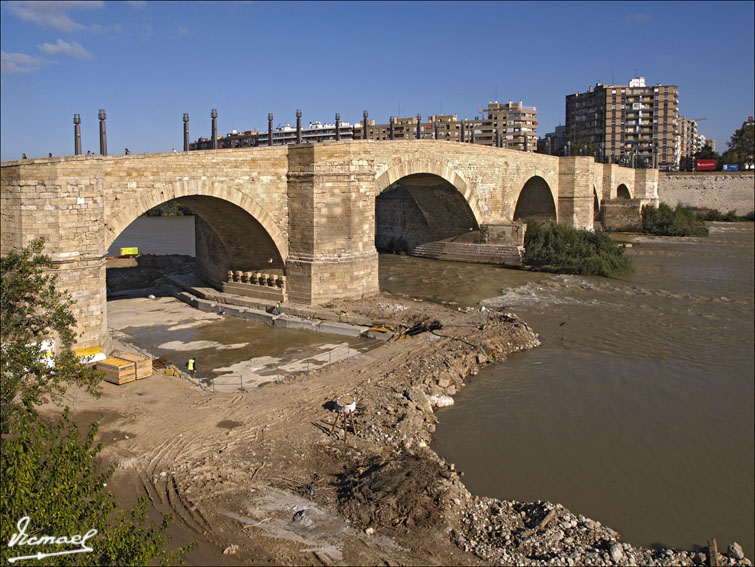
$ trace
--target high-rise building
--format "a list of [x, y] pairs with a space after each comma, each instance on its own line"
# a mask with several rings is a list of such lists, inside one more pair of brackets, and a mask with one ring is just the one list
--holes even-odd
[[648, 166], [664, 169], [677, 169], [681, 155], [679, 133], [678, 94], [676, 85], [646, 85], [644, 76], [629, 81], [629, 85], [605, 85], [598, 83], [586, 92], [566, 96], [566, 127], [568, 148], [571, 154], [581, 153], [594, 156], [599, 159], [628, 165], [636, 164], [641, 157]]

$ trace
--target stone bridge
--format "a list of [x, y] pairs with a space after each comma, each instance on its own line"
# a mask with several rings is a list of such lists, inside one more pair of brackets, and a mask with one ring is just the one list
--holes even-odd
[[58, 266], [60, 286], [72, 293], [80, 332], [77, 349], [107, 344], [105, 257], [115, 238], [135, 219], [153, 206], [174, 199], [195, 211], [197, 274], [215, 287], [262, 298], [312, 304], [370, 295], [378, 292], [378, 249], [410, 249], [429, 242], [460, 242], [482, 246], [522, 246], [525, 219], [551, 220], [590, 230], [596, 221], [611, 224], [609, 212], [616, 206], [635, 215], [644, 201], [657, 202], [657, 170], [636, 170], [596, 163], [589, 157], [559, 157], [474, 145], [431, 140], [395, 141], [359, 141], [125, 156], [77, 156], [5, 162], [1, 163], [2, 254], [22, 247], [38, 236], [46, 237], [46, 251]]

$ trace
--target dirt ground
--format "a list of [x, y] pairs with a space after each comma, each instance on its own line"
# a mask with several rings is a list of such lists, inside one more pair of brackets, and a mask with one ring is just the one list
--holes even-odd
[[[452, 403], [452, 396], [485, 365], [504, 362], [509, 353], [539, 346], [537, 334], [512, 313], [461, 309], [387, 295], [318, 308], [318, 318], [408, 329], [424, 322], [424, 328], [441, 327], [388, 343], [354, 358], [244, 392], [212, 393], [179, 376], [168, 376], [158, 369], [152, 377], [120, 386], [105, 383], [99, 400], [71, 387], [64, 399], [81, 425], [98, 420], [103, 463], [118, 463], [111, 482], [123, 504], [130, 504], [139, 494], [147, 494], [158, 513], [175, 515], [174, 544], [196, 539], [201, 545], [187, 557], [188, 564], [406, 565], [545, 564], [698, 564], [699, 556], [638, 549], [619, 542], [620, 536], [608, 528], [547, 502], [521, 503], [473, 497], [462, 483], [461, 474], [429, 448], [436, 421], [434, 407]], [[347, 394], [357, 398], [352, 420], [337, 420], [336, 399]], [[161, 322], [159, 310], [145, 315]]]
[[[359, 357], [243, 393], [215, 394], [178, 377], [156, 371], [151, 378], [120, 386], [105, 383], [99, 400], [71, 387], [65, 397], [79, 423], [99, 421], [103, 461], [119, 463], [112, 482], [147, 494], [160, 510], [172, 512], [180, 522], [240, 563], [309, 564], [436, 564], [477, 562], [449, 540], [449, 504], [463, 489], [455, 473], [428, 448], [435, 425], [431, 397], [452, 395], [480, 365], [490, 363], [480, 349], [462, 341], [425, 332], [403, 340], [390, 342]], [[387, 296], [320, 309], [319, 317], [336, 320], [348, 316], [352, 322], [411, 326], [421, 321], [452, 321], [435, 332], [480, 344], [490, 356], [501, 361], [508, 352], [538, 345], [537, 336], [514, 316], [473, 310], [461, 311], [423, 302]], [[353, 421], [357, 432], [340, 424], [329, 433], [337, 415], [333, 401], [347, 393], [358, 399]], [[367, 505], [354, 506], [355, 495], [367, 502], [359, 483], [363, 474], [381, 466], [383, 479], [375, 483]], [[414, 483], [395, 482], [389, 477], [415, 472]], [[159, 312], [149, 314], [161, 321]]]

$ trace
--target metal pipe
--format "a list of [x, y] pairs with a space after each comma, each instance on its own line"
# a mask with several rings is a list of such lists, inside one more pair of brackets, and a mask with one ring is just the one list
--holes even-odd
[[364, 109], [363, 114], [363, 140], [368, 140], [367, 125], [368, 111]]
[[184, 151], [189, 151], [189, 117], [188, 113], [184, 113], [183, 115], [184, 131], [183, 129], [184, 141]]
[[75, 142], [75, 155], [82, 155], [81, 142], [80, 122], [81, 122], [79, 114], [74, 114], [73, 120], [75, 127], [74, 126]]
[[335, 139], [336, 141], [340, 141], [340, 113], [336, 113], [335, 116]]
[[301, 119], [302, 113], [300, 109], [297, 109], [296, 114], [297, 121], [296, 130], [296, 144], [301, 144], [302, 142], [301, 127]]
[[272, 146], [273, 144], [273, 115], [272, 113], [268, 113], [268, 146]]
[[212, 108], [211, 112], [212, 126], [212, 143], [211, 145], [212, 149], [217, 149], [217, 110]]
[[107, 150], [106, 127], [105, 121], [106, 119], [106, 114], [104, 109], [99, 109], [98, 117], [99, 119], [100, 143], [100, 154], [107, 157]]

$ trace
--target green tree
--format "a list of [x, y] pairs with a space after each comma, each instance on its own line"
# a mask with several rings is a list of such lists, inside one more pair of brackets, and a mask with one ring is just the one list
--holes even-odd
[[[75, 319], [71, 311], [72, 299], [56, 289], [57, 275], [52, 271], [54, 267], [49, 257], [42, 254], [45, 239], [39, 238], [20, 252], [12, 251], [0, 259], [0, 318], [2, 325], [0, 332], [0, 427], [4, 433], [8, 431], [11, 421], [21, 412], [35, 412], [34, 407], [41, 404], [47, 396], [58, 401], [66, 388], [66, 383], [76, 383], [86, 387], [96, 395], [103, 375], [94, 368], [81, 365], [71, 349], [75, 336], [73, 330]], [[55, 363], [53, 368], [40, 355], [42, 341], [50, 338], [56, 341]]]
[[[97, 426], [93, 424], [84, 440], [69, 417], [67, 408], [57, 421], [49, 422], [38, 415], [35, 406], [41, 403], [45, 395], [62, 394], [67, 383], [81, 383], [96, 393], [102, 375], [93, 368], [83, 366], [70, 350], [74, 337], [75, 319], [70, 310], [72, 299], [55, 288], [56, 278], [50, 258], [41, 254], [45, 242], [39, 238], [20, 252], [11, 252], [1, 259], [2, 348], [0, 354], [3, 435], [0, 441], [0, 542], [0, 556], [5, 564], [10, 558], [80, 548], [78, 544], [61, 545], [51, 542], [40, 545], [26, 544], [22, 541], [10, 546], [13, 536], [23, 530], [19, 523], [28, 518], [27, 536], [72, 537], [96, 530], [85, 544], [90, 552], [43, 557], [46, 565], [102, 565], [147, 564], [157, 559], [168, 565], [181, 561], [186, 547], [169, 552], [162, 549], [170, 538], [164, 533], [171, 519], [168, 515], [159, 527], [145, 527], [146, 501], [142, 500], [132, 510], [118, 510], [114, 496], [106, 488], [106, 483], [115, 468], [99, 473], [96, 458], [101, 448], [95, 441]], [[53, 335], [60, 341], [53, 368], [40, 358], [39, 343]]]
[[736, 130], [727, 143], [728, 148], [722, 157], [723, 163], [738, 164], [743, 165], [755, 161], [755, 124], [751, 122], [746, 122], [740, 129]]

